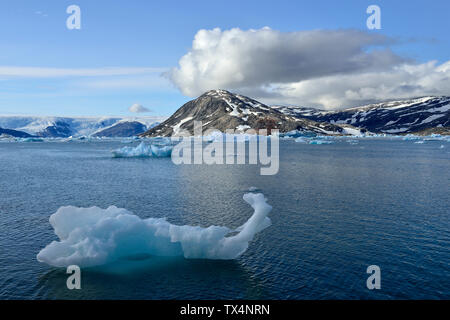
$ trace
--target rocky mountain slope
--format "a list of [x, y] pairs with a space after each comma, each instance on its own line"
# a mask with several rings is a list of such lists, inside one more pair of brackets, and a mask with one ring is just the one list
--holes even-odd
[[209, 129], [216, 129], [224, 132], [228, 129], [231, 129], [242, 132], [250, 128], [255, 129], [278, 129], [282, 132], [297, 130], [313, 132], [321, 134], [336, 134], [345, 133], [343, 126], [323, 122], [319, 122], [301, 117], [297, 117], [283, 113], [277, 110], [250, 98], [223, 90], [210, 90], [196, 99], [188, 102], [181, 107], [169, 118], [157, 126], [149, 130], [142, 135], [146, 137], [163, 136], [170, 136], [179, 134], [183, 129], [193, 135], [194, 121], [202, 121], [203, 128], [203, 132]]
[[[129, 137], [136, 136], [144, 132], [148, 129], [146, 125], [140, 122], [136, 121], [124, 121], [117, 123], [110, 127], [97, 132], [91, 136], [98, 137]], [[159, 124], [157, 121], [153, 126]]]
[[363, 106], [336, 111], [327, 111], [307, 108], [276, 106], [274, 108], [286, 115], [306, 118], [317, 121], [322, 121], [340, 125], [345, 124], [349, 124], [376, 133], [398, 134], [417, 133], [441, 133], [446, 134], [450, 128], [450, 97], [424, 97], [414, 99], [394, 101]]

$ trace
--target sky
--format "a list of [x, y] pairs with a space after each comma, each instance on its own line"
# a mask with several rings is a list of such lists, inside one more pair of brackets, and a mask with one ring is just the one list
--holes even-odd
[[[321, 1], [283, 1], [233, 1], [166, 1], [130, 0], [126, 1], [46, 0], [37, 1], [5, 0], [0, 3], [0, 114], [71, 116], [93, 116], [106, 115], [123, 116], [144, 115], [169, 116], [184, 103], [210, 89], [224, 89], [248, 95], [265, 103], [310, 106], [327, 109], [341, 108], [388, 99], [450, 94], [450, 18], [450, 2], [446, 0], [424, 1]], [[378, 5], [381, 11], [381, 30], [369, 30], [365, 22], [370, 15], [365, 11], [369, 5]], [[78, 5], [81, 11], [81, 29], [67, 29], [66, 21], [70, 14], [65, 11], [70, 5]]]

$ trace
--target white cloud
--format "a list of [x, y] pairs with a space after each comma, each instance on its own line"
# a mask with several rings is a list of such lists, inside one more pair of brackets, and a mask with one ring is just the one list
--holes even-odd
[[97, 90], [107, 89], [111, 89], [115, 90], [120, 89], [131, 89], [152, 90], [177, 91], [170, 82], [167, 78], [163, 77], [159, 74], [153, 74], [138, 75], [124, 76], [117, 76], [101, 77], [89, 79], [81, 79], [81, 81], [77, 81], [78, 85], [84, 88], [89, 88]]
[[450, 95], [450, 61], [439, 65], [435, 60], [421, 64], [402, 64], [385, 71], [375, 71], [343, 75], [336, 75], [286, 84], [275, 85], [271, 88], [272, 96], [262, 97], [268, 103], [279, 103], [279, 101], [289, 104], [311, 106], [328, 109], [343, 108], [393, 99], [417, 97], [431, 95]]
[[93, 68], [59, 68], [37, 67], [6, 66], [0, 66], [0, 76], [9, 77], [39, 78], [48, 78], [71, 77], [87, 77], [110, 76], [116, 76], [133, 75], [157, 73], [162, 73], [168, 69], [162, 68], [140, 67], [115, 67]]
[[173, 83], [187, 96], [197, 96], [210, 89], [227, 89], [249, 95], [267, 103], [282, 103], [329, 108], [349, 106], [386, 99], [436, 94], [450, 94], [450, 62], [440, 65], [435, 62], [418, 64], [394, 54], [388, 46], [394, 41], [380, 34], [354, 30], [319, 30], [295, 32], [280, 32], [267, 28], [244, 31], [237, 28], [223, 31], [219, 29], [198, 31], [189, 52], [180, 59], [179, 67], [171, 69], [167, 74]]
[[135, 113], [143, 113], [150, 112], [152, 111], [147, 108], [146, 108], [140, 104], [138, 104], [136, 103], [129, 107], [129, 111]]

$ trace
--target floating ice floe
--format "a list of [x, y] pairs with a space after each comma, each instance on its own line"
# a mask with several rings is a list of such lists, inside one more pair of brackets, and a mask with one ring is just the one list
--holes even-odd
[[311, 139], [305, 138], [300, 136], [300, 137], [295, 138], [295, 140], [294, 141], [298, 143], [306, 143], [314, 145], [328, 144], [332, 144], [334, 143], [334, 139], [338, 139], [338, 137], [332, 137], [334, 138], [329, 137], [323, 138], [325, 137], [318, 137], [318, 139]]
[[45, 140], [41, 138], [31, 137], [27, 137], [29, 138], [19, 138], [19, 140], [17, 141], [24, 142], [42, 142]]
[[247, 193], [242, 198], [253, 207], [254, 213], [244, 224], [235, 229], [219, 226], [202, 227], [186, 225], [180, 226], [171, 224], [164, 218], [151, 218], [143, 219], [126, 210], [112, 206], [106, 209], [96, 207], [84, 208], [69, 206], [59, 208], [56, 213], [51, 215], [49, 221], [60, 241], [53, 241], [38, 253], [37, 260], [56, 267], [66, 267], [70, 265], [76, 265], [83, 267], [98, 266], [119, 260], [142, 255], [151, 256], [183, 256], [189, 259], [235, 259], [247, 250], [250, 241], [255, 235], [271, 225], [271, 221], [268, 215], [272, 208], [267, 202], [263, 194]]
[[294, 141], [298, 143], [308, 143], [308, 141], [301, 137], [299, 137], [294, 140]]
[[405, 136], [404, 135], [403, 140], [407, 141], [410, 140], [418, 140], [421, 138], [418, 136], [413, 135], [409, 134]]
[[126, 146], [116, 150], [112, 151], [113, 157], [118, 158], [143, 157], [170, 157], [172, 152], [173, 146], [169, 145], [156, 145], [152, 144], [148, 145], [142, 142], [136, 147], [130, 147]]
[[297, 138], [300, 137], [312, 138], [317, 136], [317, 134], [313, 132], [307, 131], [295, 130], [293, 130], [285, 133], [281, 133], [280, 136], [283, 137]]
[[335, 141], [325, 140], [311, 140], [310, 139], [309, 144], [316, 145], [329, 144], [333, 144], [334, 142]]

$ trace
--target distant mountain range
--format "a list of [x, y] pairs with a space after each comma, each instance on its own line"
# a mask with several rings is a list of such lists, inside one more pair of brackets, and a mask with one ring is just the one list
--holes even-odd
[[125, 118], [117, 117], [45, 117], [23, 116], [0, 116], [0, 135], [3, 134], [18, 137], [28, 137], [32, 136], [36, 137], [53, 138], [66, 138], [72, 136], [119, 137], [126, 137], [135, 136], [142, 133], [163, 121], [165, 117], [129, 117]]
[[247, 129], [275, 128], [283, 132], [295, 130], [325, 135], [373, 133], [396, 134], [405, 134], [409, 133], [424, 134], [436, 133], [450, 134], [450, 97], [426, 97], [414, 99], [388, 102], [335, 111], [327, 111], [310, 108], [286, 106], [268, 106], [248, 97], [222, 90], [212, 90], [205, 93], [196, 99], [188, 102], [181, 107], [170, 117], [165, 121], [142, 134], [146, 137], [163, 136], [170, 136], [178, 133], [183, 129], [193, 134], [194, 121], [202, 121], [203, 131], [214, 128], [223, 132], [227, 129], [234, 129], [238, 131], [243, 131]]
[[158, 117], [50, 117], [0, 116], [0, 135], [22, 137], [66, 138], [72, 136], [113, 137], [127, 137], [140, 135], [144, 137], [171, 136], [185, 130], [193, 135], [194, 121], [202, 121], [203, 132], [209, 129], [216, 129], [224, 132], [228, 129], [244, 132], [248, 129], [278, 129], [282, 132], [297, 130], [309, 133], [324, 135], [342, 135], [367, 133], [390, 134], [450, 134], [450, 97], [425, 97], [406, 100], [392, 101], [335, 111], [329, 111], [310, 108], [290, 106], [269, 106], [248, 97], [223, 90], [211, 90], [183, 105], [170, 118]]
[[276, 109], [287, 115], [340, 125], [347, 124], [360, 128], [364, 128], [370, 132], [392, 134], [418, 133], [437, 132], [444, 132], [450, 130], [450, 97], [423, 97], [414, 99], [394, 101], [387, 102], [346, 109], [338, 111], [329, 111], [307, 108], [277, 106]]

